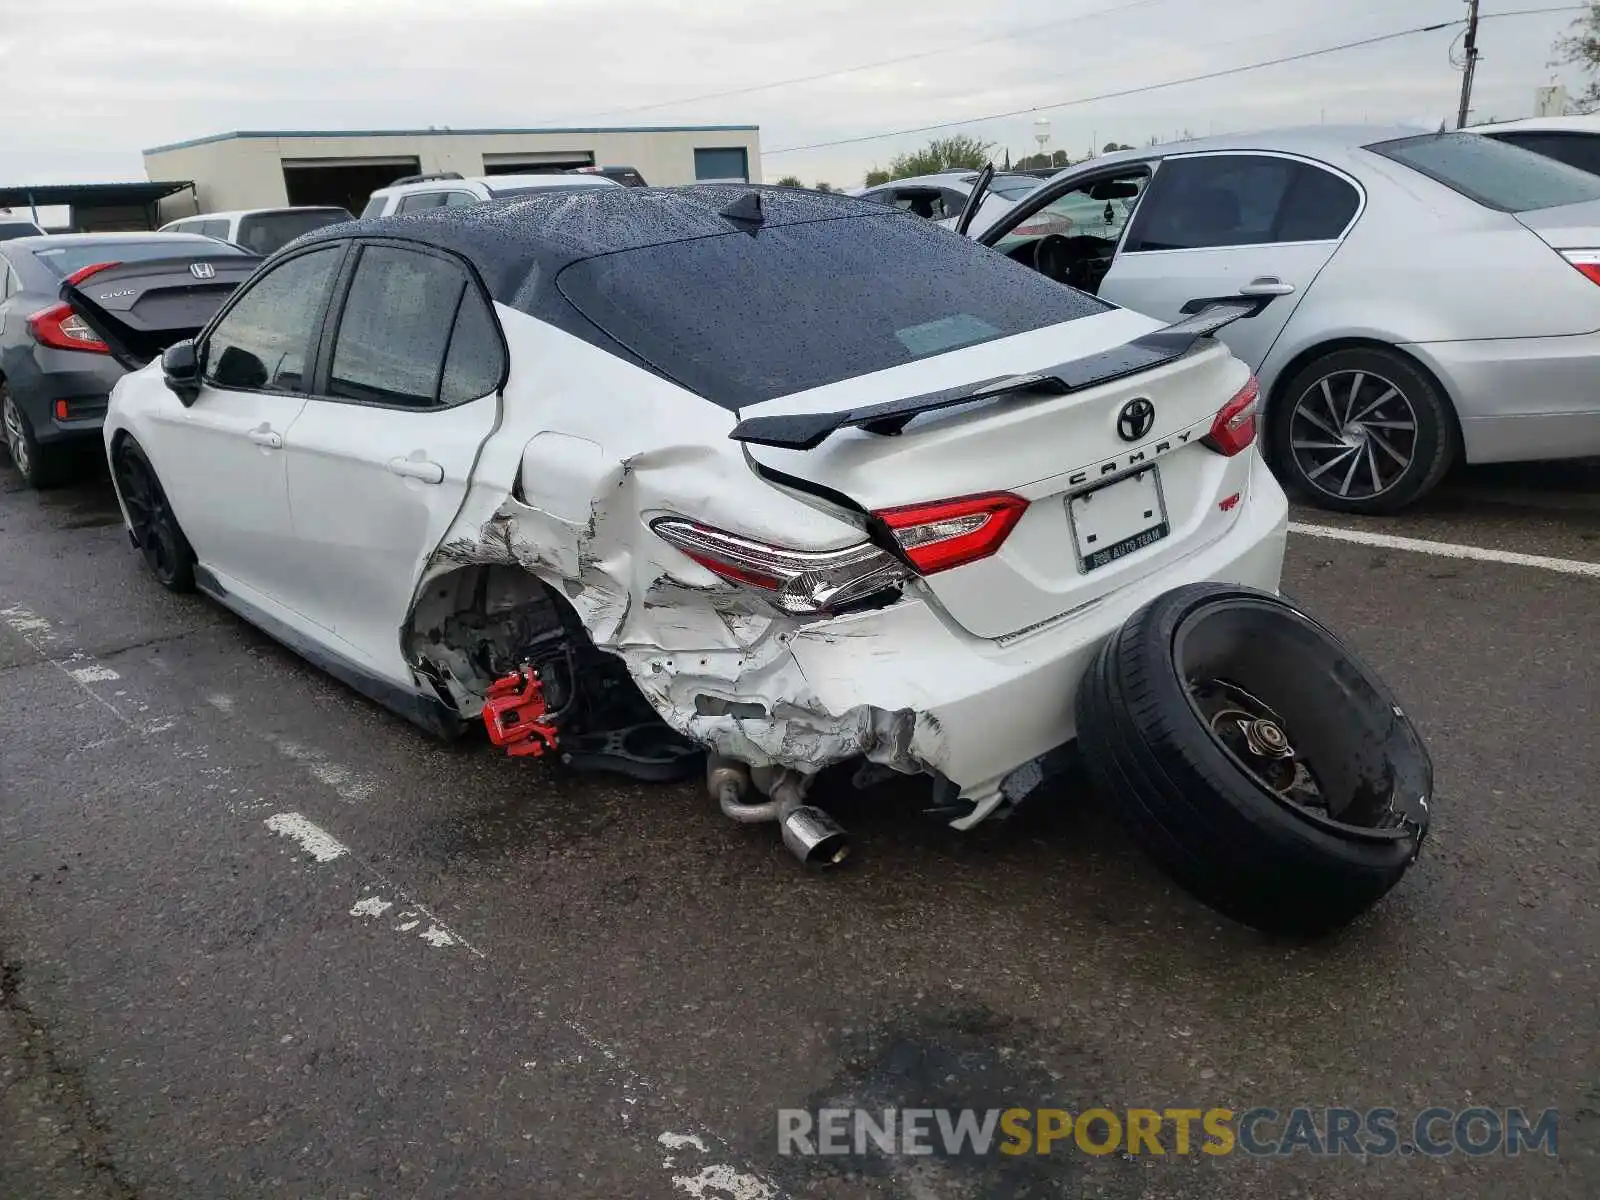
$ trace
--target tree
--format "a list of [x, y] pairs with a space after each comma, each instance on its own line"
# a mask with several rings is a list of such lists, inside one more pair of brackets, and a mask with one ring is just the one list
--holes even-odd
[[780, 177], [776, 182], [776, 186], [800, 188], [804, 186], [799, 177], [791, 174]]
[[1102, 151], [1103, 154], [1108, 154], [1124, 150], [1133, 149], [1133, 145], [1120, 143], [1114, 141], [1107, 142]]
[[956, 169], [978, 169], [988, 164], [993, 144], [967, 135], [956, 134], [949, 137], [932, 139], [922, 150], [896, 156], [889, 165], [890, 178], [906, 178]]
[[1588, 8], [1568, 26], [1568, 32], [1554, 42], [1551, 66], [1576, 65], [1589, 79], [1588, 87], [1572, 102], [1580, 112], [1588, 113], [1600, 107], [1600, 57], [1600, 0], [1589, 0]]
[[814, 186], [816, 191], [824, 193], [830, 193], [834, 191], [833, 186], [829, 183], [820, 181]]
[[890, 171], [876, 167], [868, 171], [864, 179], [864, 187], [874, 187], [891, 182], [893, 177]]
[[1059, 169], [1063, 169], [1071, 164], [1070, 158], [1066, 151], [1057, 149], [1051, 156], [1049, 165]]

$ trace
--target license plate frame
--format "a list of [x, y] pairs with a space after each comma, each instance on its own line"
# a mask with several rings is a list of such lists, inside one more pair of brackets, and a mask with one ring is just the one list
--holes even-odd
[[[1065, 502], [1074, 551], [1080, 573], [1087, 574], [1105, 567], [1170, 536], [1171, 529], [1158, 465], [1152, 464], [1067, 496]], [[1120, 535], [1109, 532], [1104, 526], [1132, 520], [1135, 527]], [[1101, 511], [1090, 513], [1090, 507], [1097, 497], [1102, 499]], [[1109, 507], [1104, 503], [1107, 496], [1115, 498]]]

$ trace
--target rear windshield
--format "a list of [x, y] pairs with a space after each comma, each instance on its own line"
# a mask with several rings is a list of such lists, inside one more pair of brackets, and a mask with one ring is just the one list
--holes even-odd
[[16, 239], [22, 237], [37, 236], [41, 235], [42, 230], [34, 224], [26, 222], [12, 222], [0, 219], [0, 241]]
[[293, 212], [266, 213], [243, 217], [240, 221], [237, 242], [254, 253], [264, 255], [271, 253], [304, 234], [335, 223], [351, 220], [351, 214], [344, 209], [331, 208]]
[[158, 240], [131, 242], [100, 242], [34, 249], [32, 256], [60, 279], [86, 266], [108, 262], [122, 263], [171, 258], [194, 259], [237, 257], [244, 253], [236, 247], [213, 240], [183, 235], [166, 234]]
[[624, 251], [573, 263], [556, 280], [565, 297], [596, 326], [661, 372], [724, 408], [734, 409], [957, 349], [1092, 315], [1110, 307], [934, 224], [894, 212], [781, 226]]
[[1425, 135], [1369, 145], [1367, 149], [1404, 164], [1483, 205], [1505, 212], [1523, 212], [1600, 199], [1600, 178], [1532, 152], [1490, 138], [1464, 132]]
[[1040, 185], [1040, 180], [1029, 177], [997, 177], [992, 181], [988, 190], [1001, 198], [1013, 201], [1018, 200], [1036, 190]]

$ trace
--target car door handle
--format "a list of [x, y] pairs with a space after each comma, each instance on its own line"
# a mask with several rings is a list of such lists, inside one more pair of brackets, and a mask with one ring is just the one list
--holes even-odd
[[262, 426], [249, 431], [248, 436], [253, 443], [267, 448], [276, 449], [282, 448], [283, 440], [280, 434], [266, 426]]
[[390, 472], [400, 476], [419, 480], [425, 483], [437, 485], [443, 482], [445, 473], [441, 465], [432, 461], [400, 457], [389, 459], [388, 468]]
[[1249, 297], [1286, 296], [1295, 292], [1295, 286], [1276, 277], [1265, 276], [1259, 277], [1240, 287], [1239, 295]]

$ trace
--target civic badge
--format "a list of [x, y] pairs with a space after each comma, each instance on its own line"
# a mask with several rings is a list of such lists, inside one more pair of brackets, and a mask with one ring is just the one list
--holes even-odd
[[1142, 397], [1130, 401], [1122, 407], [1117, 419], [1117, 431], [1120, 438], [1127, 442], [1135, 442], [1146, 436], [1153, 427], [1155, 416], [1153, 404], [1150, 400]]
[[215, 277], [215, 271], [213, 265], [208, 262], [195, 262], [190, 264], [189, 270], [196, 279], [210, 279]]

